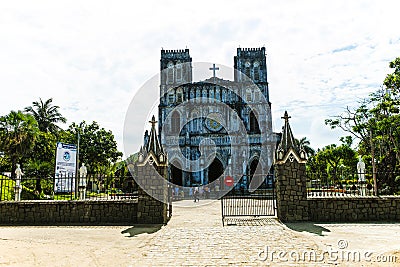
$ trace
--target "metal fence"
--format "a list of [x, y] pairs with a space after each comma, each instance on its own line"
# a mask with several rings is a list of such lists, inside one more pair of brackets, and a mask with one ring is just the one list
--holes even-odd
[[[137, 197], [138, 187], [132, 176], [117, 177], [101, 175], [89, 175], [84, 179], [73, 176], [63, 176], [43, 178], [32, 178], [22, 177], [20, 184], [20, 200], [76, 200], [80, 199], [93, 200], [109, 200], [132, 199]], [[14, 201], [18, 192], [17, 180], [9, 177], [0, 175], [0, 201]]]
[[344, 197], [367, 196], [374, 196], [374, 190], [372, 174], [368, 173], [356, 173], [343, 175], [339, 175], [317, 174], [313, 173], [311, 174], [307, 174], [307, 195], [310, 197]]
[[261, 186], [257, 189], [251, 192], [246, 187], [244, 191], [243, 188], [238, 189], [234, 188], [221, 198], [222, 221], [224, 226], [226, 217], [251, 216], [276, 216], [276, 197], [274, 185], [273, 178], [272, 176], [261, 176], [258, 178], [264, 178], [267, 182], [268, 186]]

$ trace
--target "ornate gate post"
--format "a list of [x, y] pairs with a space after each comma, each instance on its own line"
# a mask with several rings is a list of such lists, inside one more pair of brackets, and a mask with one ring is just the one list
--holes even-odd
[[156, 122], [154, 116], [150, 122], [152, 125], [150, 135], [143, 147], [140, 150], [138, 160], [136, 164], [137, 181], [139, 186], [138, 191], [138, 203], [137, 222], [141, 224], [166, 224], [169, 218], [168, 211], [171, 212], [169, 204], [170, 201], [167, 178], [168, 172], [168, 165], [167, 160], [159, 141], [155, 127]]
[[306, 154], [304, 150], [296, 145], [289, 122], [289, 117], [286, 111], [283, 118], [285, 122], [283, 129], [282, 138], [276, 152], [276, 160], [275, 165], [276, 177], [277, 209], [278, 217], [282, 222], [297, 221], [305, 221], [309, 220], [309, 209], [307, 200], [306, 177]]

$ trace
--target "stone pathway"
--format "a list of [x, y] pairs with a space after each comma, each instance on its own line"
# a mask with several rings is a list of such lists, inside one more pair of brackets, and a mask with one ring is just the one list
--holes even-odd
[[[287, 228], [275, 219], [264, 219], [230, 220], [230, 222], [235, 221], [243, 226], [230, 226], [222, 227], [220, 201], [196, 204], [191, 201], [182, 202], [187, 207], [176, 207], [171, 220], [167, 227], [162, 228], [146, 246], [142, 252], [140, 261], [136, 262], [137, 266], [154, 266], [154, 262], [159, 266], [254, 266], [267, 265], [268, 261], [260, 261], [259, 254], [267, 246], [278, 251], [285, 251], [303, 249], [318, 249], [317, 244]], [[260, 254], [262, 260], [264, 255]]]
[[[0, 227], [0, 266], [277, 266], [398, 266], [400, 262], [400, 223], [384, 224], [320, 224], [306, 223], [282, 224], [273, 218], [248, 218], [244, 220], [231, 219], [230, 223], [237, 225], [222, 227], [219, 201], [201, 201], [197, 204], [187, 199], [178, 203], [173, 210], [173, 216], [167, 226], [83, 227]], [[397, 263], [377, 263], [375, 258], [370, 262], [338, 261], [329, 261], [327, 254], [322, 261], [296, 259], [301, 253], [321, 255], [326, 249], [336, 250], [340, 252], [368, 250], [385, 255], [393, 255], [397, 257]], [[340, 250], [338, 241], [347, 242], [348, 247]]]

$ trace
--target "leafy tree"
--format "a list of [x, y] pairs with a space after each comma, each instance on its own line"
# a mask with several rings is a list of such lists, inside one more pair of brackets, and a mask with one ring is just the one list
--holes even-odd
[[320, 153], [321, 149], [318, 149], [314, 155], [308, 158], [307, 162], [306, 167], [307, 172], [310, 177], [315, 175], [318, 179], [321, 177], [326, 176], [327, 171], [327, 167], [326, 162], [320, 159]]
[[386, 88], [391, 90], [395, 93], [398, 94], [400, 89], [400, 57], [397, 58], [391, 62], [390, 61], [389, 67], [393, 69], [394, 69], [393, 73], [387, 75], [383, 83]]
[[0, 173], [5, 172], [9, 172], [12, 168], [12, 166], [10, 158], [2, 151], [0, 151]]
[[359, 146], [360, 153], [365, 155], [370, 156], [374, 181], [374, 188], [376, 194], [378, 186], [386, 191], [383, 193], [393, 193], [400, 190], [400, 181], [395, 177], [394, 173], [399, 169], [400, 151], [400, 58], [397, 58], [388, 65], [395, 70], [393, 73], [387, 75], [383, 83], [384, 87], [381, 88], [362, 101], [359, 107], [354, 109], [347, 108], [344, 114], [337, 116], [333, 119], [326, 120], [326, 124], [330, 125], [333, 128], [339, 127], [345, 131], [350, 133], [360, 141]]
[[107, 168], [111, 168], [114, 163], [122, 156], [122, 153], [117, 150], [117, 145], [112, 132], [100, 127], [96, 121], [88, 124], [84, 121], [79, 124], [74, 123], [69, 126], [67, 140], [70, 143], [77, 143], [78, 134], [80, 138], [79, 161], [85, 163], [88, 167], [88, 173], [101, 173], [105, 174], [107, 172]]
[[53, 105], [53, 99], [51, 98], [44, 102], [40, 97], [39, 101], [34, 101], [31, 106], [25, 108], [25, 111], [33, 115], [37, 122], [39, 127], [40, 131], [45, 132], [50, 132], [56, 135], [61, 128], [55, 124], [59, 122], [66, 123], [66, 118], [62, 116], [59, 110], [59, 106]]
[[341, 164], [351, 168], [351, 162], [356, 163], [353, 165], [355, 168], [357, 162], [356, 155], [355, 151], [348, 146], [344, 145], [337, 146], [334, 144], [326, 146], [323, 150], [322, 148], [320, 158], [326, 162], [328, 168], [326, 169], [332, 171], [333, 179], [334, 182], [338, 182], [338, 169]]
[[296, 144], [299, 148], [303, 148], [306, 153], [308, 157], [310, 157], [315, 154], [315, 150], [310, 146], [310, 141], [305, 137], [304, 137], [300, 139], [295, 139], [295, 142]]
[[326, 180], [330, 180], [330, 182], [340, 182], [340, 175], [339, 171], [347, 170], [347, 172], [354, 173], [356, 172], [357, 158], [356, 153], [351, 147], [351, 138], [341, 138], [342, 144], [339, 146], [333, 144], [326, 146], [322, 149], [317, 151], [317, 153], [308, 159], [307, 168], [309, 173], [317, 173], [319, 177], [326, 177]]
[[[28, 154], [29, 159], [28, 161], [28, 165], [32, 165], [30, 169], [33, 171], [26, 170], [25, 172], [30, 174], [32, 174], [28, 176], [37, 177], [48, 177], [54, 175], [55, 154], [57, 139], [55, 135], [49, 132], [43, 132], [39, 131], [35, 142], [34, 147]], [[37, 166], [34, 169], [33, 166]]]
[[346, 132], [350, 133], [351, 135], [360, 140], [360, 144], [363, 144], [371, 154], [371, 160], [375, 194], [377, 194], [377, 185], [376, 172], [377, 174], [375, 151], [377, 141], [376, 136], [378, 135], [376, 126], [376, 122], [373, 117], [371, 113], [369, 112], [370, 108], [369, 107], [370, 101], [366, 100], [362, 100], [361, 106], [353, 110], [347, 107], [345, 112], [334, 119], [329, 119], [325, 120], [326, 124], [331, 126], [332, 129], [339, 127]]
[[55, 165], [55, 150], [57, 139], [55, 135], [49, 132], [43, 132], [39, 131], [37, 137], [36, 141], [33, 148], [28, 155], [27, 163], [24, 171], [27, 177], [36, 177], [36, 185], [35, 189], [38, 193], [42, 193], [42, 184], [46, 182], [41, 180], [43, 178], [49, 178], [53, 176], [55, 171], [54, 167]]
[[37, 123], [33, 116], [25, 114], [20, 111], [11, 111], [8, 115], [0, 117], [0, 151], [2, 151], [9, 157], [12, 164], [12, 168], [11, 173], [14, 178], [14, 173], [16, 166], [16, 164], [20, 162], [30, 153], [33, 148], [39, 131]]

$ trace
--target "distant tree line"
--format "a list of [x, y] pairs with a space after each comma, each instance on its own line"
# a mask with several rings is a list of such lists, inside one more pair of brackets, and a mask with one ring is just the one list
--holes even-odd
[[[341, 138], [341, 145], [332, 144], [318, 150], [310, 156], [307, 165], [307, 169], [309, 173], [315, 173], [326, 176], [334, 182], [340, 183], [348, 177], [357, 172], [357, 158], [361, 156], [367, 167], [366, 172], [372, 175], [368, 183], [373, 183], [375, 179], [378, 192], [382, 194], [400, 194], [400, 75], [400, 57], [392, 61], [389, 65], [394, 71], [387, 75], [383, 82], [383, 85], [364, 99], [360, 101], [356, 108], [347, 107], [342, 114], [333, 117], [325, 120], [326, 125], [329, 125], [332, 129], [339, 128], [350, 135]], [[354, 150], [352, 147], [353, 141], [357, 142]]]
[[77, 144], [79, 132], [80, 139], [79, 162], [84, 162], [88, 169], [88, 174], [102, 174], [113, 175], [118, 172], [125, 172], [125, 162], [117, 162], [122, 158], [122, 153], [118, 151], [116, 142], [112, 132], [103, 128], [95, 121], [89, 124], [84, 121], [77, 123], [73, 123], [64, 131], [58, 124], [65, 124], [67, 120], [59, 111], [60, 107], [53, 104], [53, 99], [51, 98], [45, 101], [41, 99], [32, 103], [32, 105], [22, 110], [16, 111], [12, 111], [8, 114], [0, 117], [0, 172], [10, 172], [13, 176], [17, 163], [21, 164], [26, 177], [38, 177], [43, 178], [53, 176], [55, 171], [55, 160], [56, 142], [62, 142], [72, 144]]

